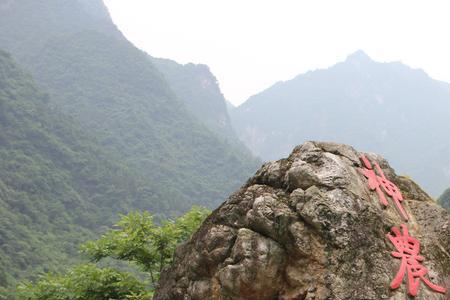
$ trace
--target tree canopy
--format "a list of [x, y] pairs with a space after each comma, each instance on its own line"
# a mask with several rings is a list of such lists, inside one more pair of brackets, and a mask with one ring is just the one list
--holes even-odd
[[[25, 282], [18, 287], [18, 297], [22, 300], [77, 300], [150, 299], [157, 284], [160, 273], [164, 267], [171, 263], [176, 246], [188, 239], [210, 213], [207, 209], [200, 207], [193, 207], [190, 211], [174, 220], [165, 220], [159, 225], [154, 222], [154, 217], [147, 212], [134, 212], [122, 216], [119, 222], [115, 224], [114, 228], [106, 233], [99, 239], [85, 243], [80, 249], [92, 262], [73, 267], [63, 275], [45, 274], [37, 283]], [[106, 267], [95, 264], [106, 258], [129, 263], [140, 268], [146, 278], [142, 279], [132, 272], [120, 270], [115, 267]]]

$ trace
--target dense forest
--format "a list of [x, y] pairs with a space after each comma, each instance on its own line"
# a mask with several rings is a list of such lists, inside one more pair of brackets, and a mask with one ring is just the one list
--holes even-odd
[[249, 155], [232, 146], [226, 139], [216, 135], [193, 117], [172, 91], [160, 73], [149, 61], [146, 55], [127, 42], [92, 31], [88, 31], [55, 39], [39, 53], [39, 57], [34, 60], [33, 69], [41, 84], [49, 90], [53, 96], [54, 104], [81, 123], [84, 128], [94, 133], [104, 147], [113, 152], [126, 164], [159, 185], [153, 192], [160, 197], [164, 197], [165, 209], [174, 208], [185, 209], [194, 204], [217, 205], [249, 175], [256, 165]]
[[30, 76], [19, 67], [6, 52], [0, 51], [0, 165], [2, 170], [0, 177], [0, 286], [5, 287], [24, 275], [36, 276], [40, 271], [55, 270], [77, 258], [77, 244], [103, 231], [118, 218], [117, 214], [126, 212], [133, 208], [137, 208], [162, 212], [149, 192], [152, 186], [108, 153], [102, 150], [96, 139], [86, 134], [74, 121], [60, 113], [57, 109], [50, 106], [49, 95], [41, 91]]
[[[0, 41], [4, 41], [5, 46], [32, 74], [41, 86], [52, 95], [50, 101], [64, 113], [72, 117], [97, 138], [103, 147], [116, 155], [123, 162], [158, 185], [153, 191], [155, 197], [164, 197], [165, 208], [187, 209], [193, 204], [216, 205], [245, 180], [260, 165], [231, 133], [227, 138], [216, 133], [199, 120], [186, 105], [186, 101], [178, 98], [175, 90], [180, 91], [173, 79], [167, 81], [164, 76], [152, 62], [151, 58], [128, 42], [113, 24], [100, 0], [88, 2], [75, 0], [63, 2], [52, 0], [44, 3], [39, 1], [21, 0], [12, 2], [0, 11], [0, 25], [6, 28], [0, 32]], [[224, 99], [215, 99], [217, 92], [206, 94], [200, 84], [184, 88], [190, 90], [190, 98], [202, 99], [203, 103], [223, 101], [217, 110], [227, 115]], [[41, 13], [39, 18], [34, 17], [35, 10]], [[200, 68], [196, 73], [201, 74]]]
[[[186, 68], [176, 68], [170, 75], [156, 66], [152, 58], [129, 43], [112, 22], [101, 0], [42, 1], [18, 0], [0, 4], [0, 44], [7, 52], [1, 51], [0, 77], [0, 146], [2, 171], [0, 177], [0, 295], [10, 292], [19, 281], [25, 278], [35, 280], [42, 272], [53, 271], [61, 272], [71, 265], [80, 261], [79, 245], [104, 233], [122, 214], [137, 210], [151, 212], [157, 222], [184, 213], [194, 205], [199, 204], [212, 208], [222, 201], [245, 181], [260, 164], [239, 141], [231, 128], [224, 100], [212, 74], [202, 66], [188, 71], [196, 80], [177, 85], [177, 80], [184, 80]], [[206, 108], [201, 114], [211, 114], [210, 123], [198, 117], [197, 110], [201, 108], [188, 99], [200, 99]], [[182, 97], [183, 91], [189, 91], [189, 98]], [[210, 86], [203, 85], [204, 79], [210, 80]], [[224, 123], [222, 128], [211, 126]]]
[[191, 63], [183, 65], [179, 64], [173, 60], [150, 57], [151, 61], [162, 73], [176, 95], [180, 99], [185, 103], [188, 110], [199, 120], [210, 129], [221, 136], [227, 138], [232, 142], [237, 141], [226, 106], [226, 101], [219, 88], [217, 80], [206, 65], [198, 65]]

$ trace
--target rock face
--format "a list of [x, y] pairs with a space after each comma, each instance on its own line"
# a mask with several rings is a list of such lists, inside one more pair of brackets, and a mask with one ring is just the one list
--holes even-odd
[[[359, 171], [362, 166], [360, 159], [361, 154], [349, 146], [331, 143], [309, 142], [295, 148], [288, 158], [266, 164], [239, 190], [217, 209], [211, 215], [189, 241], [178, 248], [172, 266], [163, 271], [155, 300], [216, 299], [288, 300], [299, 299], [317, 300], [332, 299], [408, 299], [407, 274], [398, 290], [391, 289], [390, 284], [400, 267], [401, 260], [390, 255], [396, 249], [387, 237], [392, 227], [405, 223], [409, 229], [410, 235], [421, 241], [421, 254], [425, 259], [422, 263], [429, 271], [425, 278], [448, 289], [450, 284], [450, 215], [408, 178], [397, 176], [384, 159], [376, 154], [364, 154], [373, 163], [378, 162], [387, 178], [399, 187], [405, 199], [402, 203], [411, 220], [407, 223], [400, 217], [391, 198], [387, 197], [389, 205], [386, 209], [381, 205], [376, 191], [370, 190], [365, 176]], [[435, 300], [449, 300], [449, 294], [436, 293], [422, 282], [417, 299]]]

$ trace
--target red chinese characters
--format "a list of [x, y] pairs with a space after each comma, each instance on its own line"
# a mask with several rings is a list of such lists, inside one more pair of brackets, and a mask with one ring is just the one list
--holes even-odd
[[[399, 228], [393, 227], [387, 236], [397, 250], [390, 253], [393, 257], [401, 259], [400, 267], [396, 275], [390, 285], [392, 289], [396, 289], [400, 287], [406, 274], [407, 276], [407, 282], [408, 294], [413, 297], [417, 296], [420, 287], [420, 283], [423, 282], [431, 289], [436, 292], [442, 293], [446, 293], [446, 288], [437, 285], [431, 282], [427, 277], [428, 269], [420, 263], [424, 262], [424, 257], [420, 255], [420, 242], [416, 239], [410, 236], [407, 226], [403, 224]], [[374, 163], [375, 170], [369, 161], [363, 154], [360, 159], [364, 167], [360, 171], [368, 180], [369, 189], [376, 191], [380, 202], [386, 207], [389, 205], [384, 193], [392, 198], [401, 217], [408, 221], [409, 218], [402, 205], [403, 197], [399, 189], [395, 184], [388, 180], [377, 162]]]
[[425, 260], [420, 254], [420, 242], [416, 239], [410, 236], [406, 225], [402, 224], [401, 226], [402, 232], [397, 227], [393, 227], [392, 230], [393, 236], [390, 232], [387, 236], [397, 250], [390, 253], [393, 257], [402, 259], [400, 269], [391, 283], [391, 288], [396, 289], [400, 287], [406, 272], [407, 274], [407, 278], [408, 294], [413, 297], [417, 296], [421, 281], [422, 281], [435, 292], [445, 293], [446, 289], [431, 282], [425, 277], [428, 273], [428, 269], [420, 263]]
[[363, 155], [362, 155], [360, 159], [364, 165], [362, 172], [367, 179], [368, 179], [368, 183], [371, 190], [376, 190], [380, 201], [386, 208], [389, 204], [384, 194], [384, 192], [388, 194], [393, 200], [398, 210], [401, 215], [407, 222], [408, 216], [401, 203], [404, 200], [401, 193], [397, 186], [386, 178], [378, 163], [375, 161], [375, 166], [378, 176], [376, 173], [368, 159]]

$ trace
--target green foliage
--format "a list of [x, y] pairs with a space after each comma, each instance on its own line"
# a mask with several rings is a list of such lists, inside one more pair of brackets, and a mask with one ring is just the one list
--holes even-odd
[[41, 272], [62, 270], [62, 266], [78, 260], [77, 245], [91, 238], [115, 222], [117, 213], [124, 213], [137, 208], [163, 212], [155, 197], [147, 192], [152, 186], [142, 178], [117, 161], [115, 157], [103, 150], [96, 140], [81, 130], [77, 123], [50, 106], [49, 96], [41, 92], [30, 77], [16, 65], [7, 53], [0, 51], [0, 246], [0, 295], [7, 293], [3, 289], [13, 286], [18, 278], [33, 278]]
[[172, 262], [174, 252], [177, 245], [190, 237], [210, 213], [207, 209], [199, 207], [193, 207], [188, 213], [174, 220], [167, 220], [158, 225], [154, 223], [153, 216], [146, 212], [142, 213], [134, 212], [122, 217], [115, 227], [97, 240], [88, 242], [82, 246], [82, 251], [87, 254], [93, 261], [97, 262], [104, 258], [112, 258], [122, 261], [132, 262], [141, 268], [150, 277], [151, 285], [138, 279], [134, 275], [111, 268], [101, 268], [92, 264], [80, 265], [72, 269], [66, 275], [58, 275], [48, 274], [44, 276], [35, 284], [28, 282], [22, 283], [18, 288], [18, 298], [25, 300], [94, 300], [133, 299], [140, 300], [151, 299], [153, 290], [157, 283], [162, 268]]
[[196, 204], [214, 207], [222, 201], [256, 170], [257, 165], [247, 154], [233, 146], [224, 138], [218, 136], [204, 126], [191, 115], [146, 55], [127, 42], [93, 31], [87, 31], [71, 35], [54, 37], [48, 43], [32, 60], [29, 65], [39, 82], [47, 87], [54, 97], [50, 99], [54, 105], [61, 108], [63, 112], [75, 118], [84, 128], [94, 134], [102, 145], [132, 169], [146, 177], [152, 184], [152, 193], [164, 203], [166, 209], [173, 213], [178, 213]]
[[150, 60], [164, 76], [177, 98], [183, 101], [188, 111], [199, 121], [219, 137], [227, 142], [230, 148], [234, 148], [234, 151], [241, 154], [242, 158], [249, 165], [258, 163], [257, 159], [253, 158], [250, 152], [238, 138], [232, 127], [225, 98], [220, 90], [218, 81], [206, 65], [190, 63], [183, 65], [169, 59], [165, 59], [149, 57]]
[[[80, 261], [76, 245], [93, 238], [116, 221], [116, 215], [134, 210], [148, 210], [160, 215], [177, 215], [196, 204], [212, 207], [221, 202], [245, 180], [257, 167], [257, 162], [250, 159], [247, 153], [211, 131], [191, 114], [147, 55], [130, 44], [113, 25], [101, 0], [49, 1], [17, 0], [0, 5], [0, 45], [12, 53], [19, 63], [32, 74], [40, 87], [4, 53], [0, 55], [0, 295], [18, 279], [26, 278], [33, 279], [39, 274], [49, 271], [60, 271], [66, 265]], [[199, 92], [197, 85], [191, 91]]]
[[82, 251], [92, 258], [92, 260], [97, 261], [107, 257], [111, 257], [115, 259], [132, 262], [141, 268], [144, 272], [149, 273], [153, 286], [158, 281], [160, 272], [162, 271], [163, 267], [171, 263], [173, 254], [177, 245], [187, 239], [198, 228], [205, 218], [209, 215], [210, 211], [204, 208], [194, 206], [190, 211], [175, 220], [167, 220], [162, 222], [159, 226], [154, 223], [153, 216], [147, 212], [141, 213], [135, 212], [122, 217], [122, 219], [115, 225], [116, 229], [110, 231], [97, 240], [89, 242], [82, 246]]
[[445, 190], [442, 195], [438, 198], [438, 202], [445, 208], [450, 211], [450, 188], [449, 188]]
[[[175, 71], [181, 73], [169, 82], [152, 62], [147, 55], [128, 42], [113, 25], [102, 6], [100, 0], [68, 1], [62, 2], [57, 0], [41, 1], [19, 0], [0, 11], [0, 25], [8, 30], [0, 30], [0, 41], [4, 40], [6, 49], [10, 50], [52, 96], [48, 101], [81, 124], [85, 130], [93, 134], [105, 149], [112, 153], [128, 167], [148, 179], [151, 184], [147, 191], [158, 203], [165, 212], [178, 213], [196, 204], [213, 207], [219, 204], [257, 169], [259, 162], [252, 160], [248, 153], [225, 138], [216, 134], [198, 120], [177, 96], [177, 92], [185, 93], [187, 97], [204, 105], [215, 103], [220, 95], [217, 85], [202, 93], [201, 80], [185, 81], [185, 72], [181, 69]], [[201, 115], [205, 116], [216, 110], [215, 106], [204, 111]], [[197, 77], [203, 77], [203, 69], [193, 70]], [[95, 7], [95, 11], [86, 11], [86, 3]], [[221, 123], [222, 116], [215, 116], [214, 123]], [[223, 102], [219, 110], [226, 114]], [[182, 88], [178, 89], [177, 80], [181, 81]], [[196, 105], [194, 110], [198, 112], [200, 105]], [[36, 11], [40, 12], [36, 18]]]
[[18, 291], [18, 299], [25, 300], [120, 300], [143, 300], [152, 298], [151, 292], [146, 288], [145, 283], [138, 280], [131, 275], [111, 268], [100, 268], [92, 264], [78, 265], [72, 269], [65, 275], [58, 275], [46, 274], [35, 286], [31, 282], [19, 284]]
[[233, 140], [238, 141], [232, 128], [226, 106], [225, 99], [219, 88], [217, 80], [206, 65], [189, 63], [184, 65], [179, 64], [172, 60], [149, 57], [151, 61], [162, 73], [177, 97], [185, 103], [188, 110], [199, 120], [210, 129], [221, 136]]

